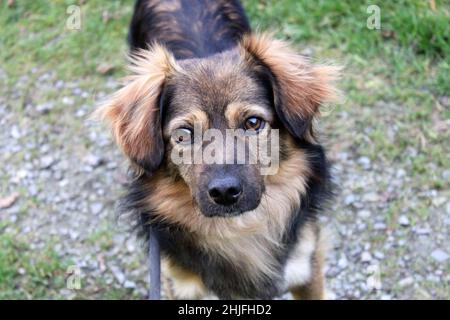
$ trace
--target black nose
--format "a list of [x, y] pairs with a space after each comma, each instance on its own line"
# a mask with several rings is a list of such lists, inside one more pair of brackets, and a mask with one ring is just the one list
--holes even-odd
[[214, 202], [218, 204], [228, 206], [233, 204], [237, 202], [242, 193], [242, 188], [240, 183], [238, 179], [233, 177], [226, 177], [228, 178], [214, 179], [209, 183], [208, 190], [209, 195]]

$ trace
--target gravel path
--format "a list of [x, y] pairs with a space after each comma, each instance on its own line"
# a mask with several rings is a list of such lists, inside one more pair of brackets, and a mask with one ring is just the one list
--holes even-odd
[[[96, 298], [115, 297], [108, 293], [114, 287], [120, 298], [144, 298], [146, 290], [146, 268], [144, 256], [134, 238], [126, 230], [126, 222], [116, 221], [114, 206], [126, 180], [124, 160], [114, 146], [103, 128], [86, 120], [86, 116], [94, 109], [94, 102], [118, 86], [112, 78], [105, 80], [103, 92], [84, 89], [77, 83], [68, 83], [58, 80], [52, 73], [42, 73], [35, 82], [25, 76], [12, 90], [0, 97], [0, 168], [1, 187], [0, 200], [0, 222], [5, 225], [2, 232], [29, 244], [32, 250], [40, 250], [50, 246], [61, 259], [82, 268], [82, 289], [70, 290], [64, 287], [59, 288], [47, 298]], [[448, 190], [439, 190], [427, 187], [418, 189], [408, 161], [387, 165], [362, 156], [351, 144], [342, 143], [342, 137], [333, 136], [328, 143], [339, 190], [331, 211], [322, 219], [334, 234], [328, 259], [327, 275], [330, 298], [360, 299], [449, 298], [449, 255], [450, 195]], [[349, 115], [337, 113], [334, 120], [324, 119], [325, 134], [334, 126], [347, 124]], [[450, 178], [450, 170], [435, 169], [445, 182]], [[46, 100], [45, 93], [59, 91], [57, 98]]]

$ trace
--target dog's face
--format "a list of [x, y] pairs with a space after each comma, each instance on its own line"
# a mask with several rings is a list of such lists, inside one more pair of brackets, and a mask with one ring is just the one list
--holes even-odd
[[[256, 208], [259, 204], [264, 188], [264, 181], [259, 160], [251, 163], [248, 158], [238, 163], [238, 157], [250, 153], [250, 138], [262, 137], [270, 141], [270, 131], [275, 125], [275, 116], [271, 101], [271, 93], [242, 60], [240, 53], [236, 50], [217, 55], [206, 59], [183, 60], [179, 63], [182, 71], [173, 75], [165, 84], [160, 102], [163, 113], [162, 129], [166, 155], [164, 163], [167, 167], [180, 176], [189, 187], [196, 204], [202, 213], [207, 216], [227, 216], [239, 214]], [[188, 154], [185, 161], [176, 161], [169, 155], [179, 155]], [[239, 147], [238, 143], [230, 144], [231, 134], [243, 144]]]
[[[253, 153], [251, 138], [257, 137], [265, 140], [267, 145], [271, 144], [273, 129], [280, 130], [280, 143], [286, 140], [286, 134], [295, 140], [312, 139], [311, 122], [318, 110], [319, 105], [332, 96], [334, 91], [330, 83], [336, 75], [336, 68], [311, 65], [302, 57], [291, 52], [284, 43], [265, 37], [247, 36], [236, 49], [207, 58], [176, 61], [163, 47], [156, 45], [147, 52], [143, 52], [134, 58], [131, 68], [133, 72], [129, 83], [98, 111], [110, 121], [117, 141], [134, 165], [151, 174], [160, 169], [188, 186], [196, 207], [204, 216], [232, 216], [258, 208], [265, 189], [265, 176], [261, 174], [262, 163], [257, 159], [251, 162], [244, 156], [244, 162], [239, 162], [239, 153], [249, 154]], [[227, 145], [229, 133], [234, 133], [241, 144]]]

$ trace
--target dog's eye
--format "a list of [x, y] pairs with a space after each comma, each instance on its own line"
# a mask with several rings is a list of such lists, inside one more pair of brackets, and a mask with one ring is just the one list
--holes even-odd
[[184, 128], [180, 128], [175, 130], [172, 136], [176, 143], [183, 144], [191, 144], [192, 142], [192, 132], [190, 129]]
[[260, 118], [253, 116], [248, 118], [247, 118], [244, 124], [244, 128], [245, 130], [249, 130], [257, 132], [261, 131], [264, 127], [265, 125], [265, 121]]

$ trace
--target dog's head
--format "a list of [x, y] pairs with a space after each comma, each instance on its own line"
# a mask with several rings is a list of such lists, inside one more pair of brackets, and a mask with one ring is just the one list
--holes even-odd
[[[338, 69], [330, 66], [313, 65], [306, 59], [290, 50], [284, 42], [272, 39], [268, 36], [247, 35], [236, 48], [207, 58], [176, 61], [164, 47], [157, 44], [132, 56], [131, 67], [133, 75], [128, 78], [128, 83], [97, 111], [111, 124], [116, 141], [134, 165], [148, 174], [163, 171], [187, 185], [198, 209], [206, 216], [231, 216], [257, 208], [265, 188], [265, 178], [261, 173], [262, 161], [236, 162], [238, 152], [251, 153], [250, 137], [262, 136], [270, 146], [273, 129], [279, 129], [280, 146], [288, 139], [299, 141], [306, 139], [313, 139], [311, 125], [320, 105], [335, 95], [335, 90], [331, 83], [336, 78]], [[228, 141], [218, 139], [228, 137], [231, 129], [237, 136], [233, 138], [244, 142], [240, 147], [227, 148]], [[176, 161], [173, 155], [182, 155], [183, 161]], [[214, 161], [205, 161], [205, 155]], [[199, 150], [203, 157], [197, 158]], [[283, 159], [282, 145], [280, 151]]]

